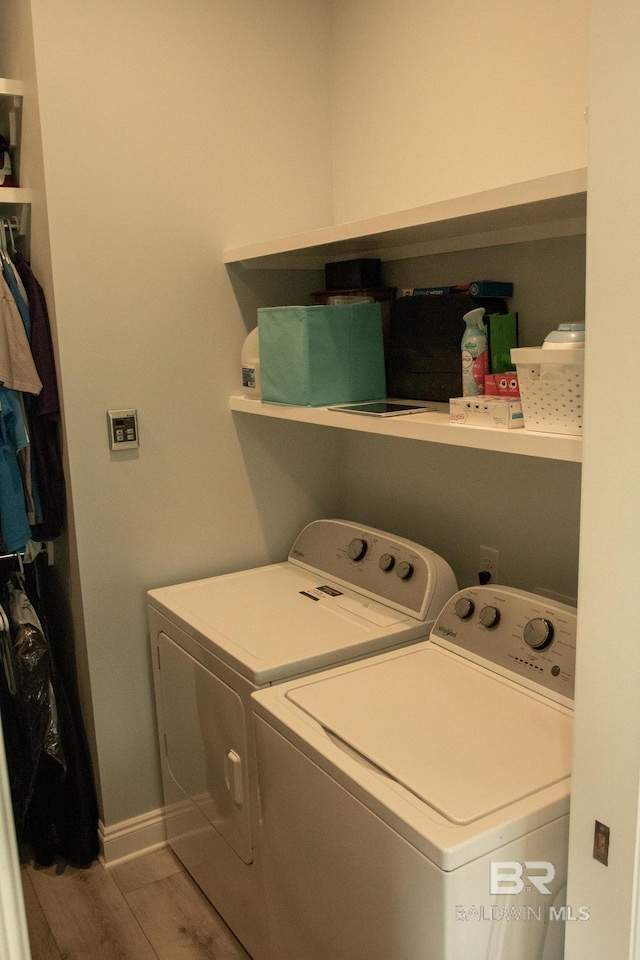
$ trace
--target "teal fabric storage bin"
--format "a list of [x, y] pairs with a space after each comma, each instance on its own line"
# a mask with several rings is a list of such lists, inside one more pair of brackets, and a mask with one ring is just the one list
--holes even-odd
[[319, 406], [384, 398], [386, 391], [381, 309], [377, 302], [334, 306], [323, 305], [258, 308], [258, 321], [262, 401], [304, 406]]

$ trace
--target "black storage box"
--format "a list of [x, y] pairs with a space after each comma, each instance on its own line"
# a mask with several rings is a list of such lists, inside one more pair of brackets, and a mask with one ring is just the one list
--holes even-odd
[[500, 298], [475, 298], [465, 294], [445, 294], [441, 295], [401, 297], [393, 303], [391, 312], [389, 349], [386, 361], [388, 397], [448, 402], [449, 398], [462, 397], [461, 342], [465, 327], [463, 315], [476, 307], [484, 307], [487, 315], [492, 313], [503, 314], [507, 312], [506, 301]]
[[342, 261], [325, 264], [325, 286], [328, 291], [340, 291], [355, 288], [382, 287], [381, 274], [381, 261], [377, 259], [356, 259], [354, 260]]

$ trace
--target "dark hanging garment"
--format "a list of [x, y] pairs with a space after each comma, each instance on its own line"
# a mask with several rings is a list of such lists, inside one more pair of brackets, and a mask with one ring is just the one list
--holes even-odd
[[33, 466], [42, 509], [42, 522], [32, 527], [32, 539], [37, 540], [49, 540], [59, 536], [63, 528], [65, 515], [65, 488], [59, 442], [59, 421], [60, 411], [50, 324], [44, 291], [35, 277], [27, 260], [21, 253], [15, 253], [14, 265], [24, 285], [28, 300], [31, 324], [30, 346], [35, 366], [43, 385], [38, 397], [29, 398], [27, 414], [33, 451]]
[[62, 857], [75, 866], [88, 866], [99, 853], [98, 830], [98, 810], [88, 750], [82, 726], [74, 721], [64, 683], [55, 665], [46, 629], [25, 592], [21, 576], [15, 574], [5, 586], [5, 609], [12, 625], [18, 712], [23, 715], [27, 738], [28, 792], [19, 802], [22, 828], [18, 838], [31, 846], [36, 862], [44, 866], [50, 865], [56, 857]]
[[66, 771], [62, 772], [55, 760], [46, 752], [42, 754], [32, 797], [26, 816], [23, 838], [32, 848], [35, 861], [43, 866], [49, 866], [59, 856], [75, 867], [86, 867], [99, 856], [98, 827], [98, 809], [93, 784], [89, 756], [83, 736], [74, 723], [63, 685], [59, 681], [54, 684], [57, 696], [58, 716], [67, 762]]

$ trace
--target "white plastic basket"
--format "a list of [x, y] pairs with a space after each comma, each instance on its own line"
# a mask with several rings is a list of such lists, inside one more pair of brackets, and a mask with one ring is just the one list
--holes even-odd
[[541, 432], [581, 436], [583, 431], [583, 405], [584, 351], [580, 349], [542, 348], [519, 348], [511, 350], [511, 357], [516, 366], [519, 384], [525, 428]]

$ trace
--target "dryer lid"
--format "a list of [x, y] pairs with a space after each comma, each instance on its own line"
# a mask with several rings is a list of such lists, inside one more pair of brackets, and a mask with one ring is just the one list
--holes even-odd
[[279, 681], [380, 651], [426, 634], [430, 625], [315, 574], [287, 562], [149, 591], [149, 602], [216, 655], [257, 685]]
[[571, 776], [572, 718], [562, 707], [436, 645], [422, 645], [394, 658], [363, 662], [361, 667], [289, 689], [286, 697], [322, 725], [330, 733], [451, 822], [467, 825]]

